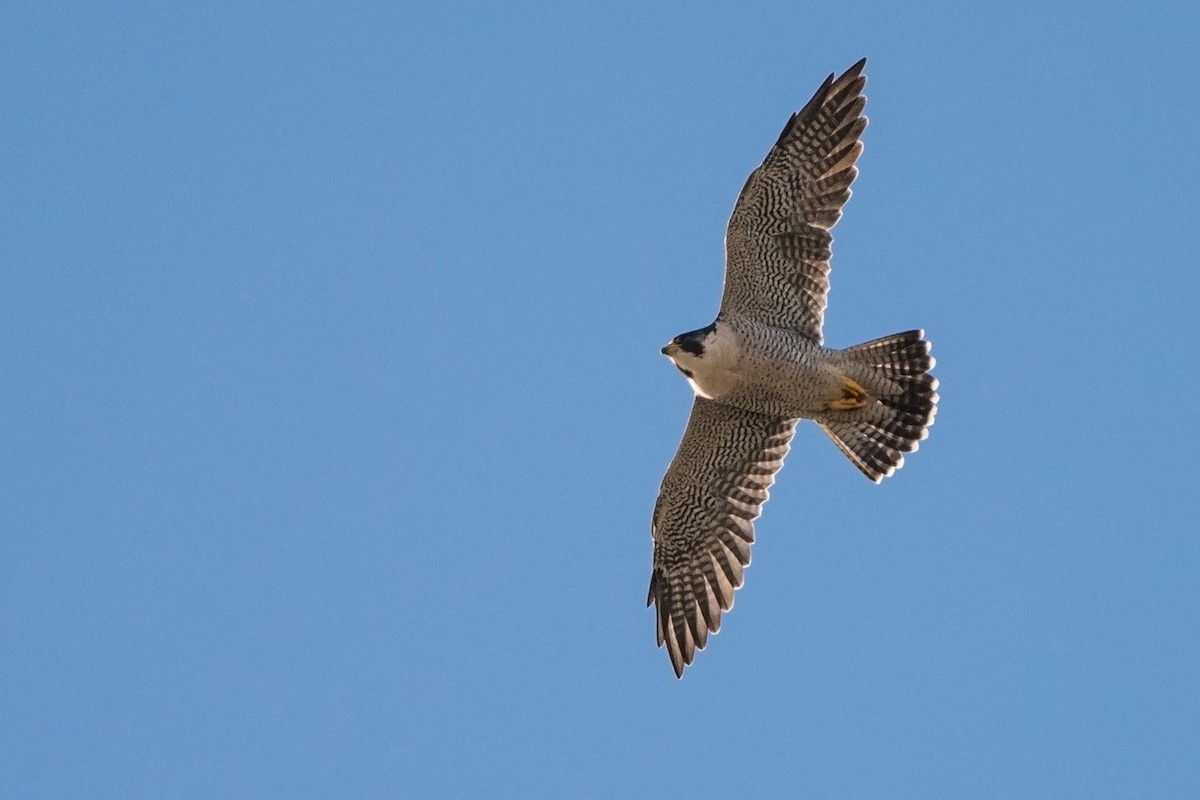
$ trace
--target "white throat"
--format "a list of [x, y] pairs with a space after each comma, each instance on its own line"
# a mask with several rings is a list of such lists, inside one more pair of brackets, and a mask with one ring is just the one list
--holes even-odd
[[696, 394], [709, 399], [718, 399], [733, 390], [742, 381], [738, 369], [741, 359], [741, 347], [737, 336], [727, 324], [719, 323], [701, 339], [703, 350], [698, 354], [679, 346], [668, 346], [668, 356], [684, 374]]

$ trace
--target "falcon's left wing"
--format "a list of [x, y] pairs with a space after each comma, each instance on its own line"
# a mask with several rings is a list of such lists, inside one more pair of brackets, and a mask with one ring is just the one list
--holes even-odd
[[832, 238], [829, 231], [838, 221], [858, 170], [854, 165], [863, 148], [860, 138], [866, 126], [863, 59], [835, 80], [831, 74], [804, 108], [791, 117], [765, 160], [749, 177], [735, 205], [726, 233], [726, 275], [720, 313], [746, 316], [801, 333], [818, 344], [822, 342], [823, 315], [827, 304]]
[[743, 568], [750, 563], [750, 545], [754, 539], [754, 523], [787, 453], [797, 420], [754, 413], [697, 396], [681, 445], [664, 478], [653, 514], [653, 569], [647, 604], [657, 605], [657, 640], [660, 647], [665, 643], [676, 675], [681, 677], [686, 666], [692, 662], [696, 650], [705, 647], [708, 633], [719, 631], [721, 612], [732, 607], [735, 590], [743, 583]]

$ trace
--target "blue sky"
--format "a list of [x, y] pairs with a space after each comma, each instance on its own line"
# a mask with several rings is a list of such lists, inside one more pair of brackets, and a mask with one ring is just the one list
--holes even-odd
[[[25, 798], [390, 797], [1196, 797], [1200, 792], [1200, 633], [1197, 371], [1200, 13], [1194, 4], [727, 4], [117, 4], [16, 3], [0, 12], [2, 94], [0, 276], [0, 796]], [[823, 78], [867, 55], [869, 126], [860, 177], [837, 234], [826, 340], [837, 347], [920, 325], [933, 340], [943, 398], [931, 438], [893, 479], [871, 486], [811, 424], [802, 427], [759, 527], [752, 568], [721, 633], [677, 682], [645, 609], [651, 505], [686, 421], [690, 389], [658, 351], [671, 336], [710, 322], [720, 294], [724, 224], [743, 180]]]

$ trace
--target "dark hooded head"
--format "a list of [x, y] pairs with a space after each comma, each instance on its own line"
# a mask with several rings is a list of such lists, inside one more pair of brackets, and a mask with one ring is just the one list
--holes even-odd
[[676, 336], [661, 352], [665, 355], [670, 356], [674, 353], [681, 351], [697, 358], [702, 357], [705, 351], [705, 340], [717, 330], [715, 322], [703, 328]]

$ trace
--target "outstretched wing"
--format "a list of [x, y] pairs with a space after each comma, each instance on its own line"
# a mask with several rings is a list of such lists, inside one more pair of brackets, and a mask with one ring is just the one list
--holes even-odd
[[708, 632], [718, 632], [721, 612], [732, 608], [734, 592], [743, 583], [743, 568], [750, 563], [750, 545], [754, 539], [753, 522], [759, 515], [789, 447], [797, 420], [753, 413], [697, 396], [681, 445], [663, 480], [653, 516], [653, 568], [647, 603], [657, 606], [657, 645], [665, 644], [677, 677], [706, 644]]
[[804, 108], [792, 115], [763, 164], [751, 174], [734, 208], [726, 233], [726, 275], [720, 312], [749, 316], [780, 327], [796, 330], [820, 344], [828, 290], [832, 237], [829, 232], [840, 218], [842, 208], [851, 195], [850, 187], [858, 172], [854, 165], [863, 148], [860, 137], [866, 126], [863, 59], [835, 80], [831, 74]]

